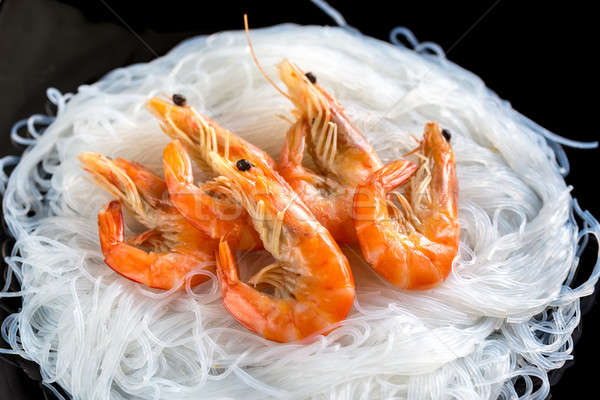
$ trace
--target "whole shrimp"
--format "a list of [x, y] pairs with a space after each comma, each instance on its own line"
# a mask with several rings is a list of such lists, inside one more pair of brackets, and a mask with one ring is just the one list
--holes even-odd
[[[214, 238], [218, 239], [230, 232], [227, 239], [238, 248], [249, 250], [262, 247], [258, 234], [253, 229], [246, 211], [211, 190], [210, 185], [195, 185], [194, 180], [191, 158], [211, 176], [216, 174], [208, 157], [208, 153], [215, 152], [227, 159], [243, 159], [250, 165], [261, 169], [276, 179], [284, 181], [274, 170], [274, 161], [265, 152], [224, 128], [209, 118], [198, 113], [194, 108], [179, 101], [179, 105], [171, 103], [159, 97], [154, 97], [148, 101], [147, 106], [158, 119], [164, 132], [177, 141], [166, 147], [164, 154], [164, 168], [165, 178], [172, 203], [192, 224]], [[231, 231], [236, 230], [237, 235]]]
[[[225, 306], [232, 316], [247, 328], [273, 341], [284, 342], [298, 340], [317, 333], [327, 333], [346, 317], [352, 306], [355, 293], [353, 277], [346, 258], [330, 234], [312, 215], [289, 188], [266, 174], [259, 168], [240, 168], [239, 165], [212, 152], [211, 157], [217, 169], [224, 176], [216, 178], [215, 183], [219, 184], [223, 192], [237, 200], [248, 212], [265, 248], [275, 258], [275, 262], [262, 269], [249, 280], [254, 287], [239, 280], [237, 263], [227, 240], [221, 240], [217, 260], [217, 274]], [[255, 287], [264, 283], [274, 288], [273, 295], [259, 291]]]
[[[150, 287], [168, 290], [182, 281], [186, 274], [195, 269], [205, 269], [214, 271], [215, 252], [218, 242], [192, 226], [169, 202], [165, 182], [140, 164], [119, 158], [114, 161], [97, 153], [83, 152], [79, 157], [84, 169], [90, 174], [97, 184], [119, 199], [112, 201], [102, 209], [98, 215], [98, 225], [100, 241], [106, 264], [122, 276]], [[146, 226], [148, 230], [126, 241], [121, 201], [140, 223]], [[195, 275], [190, 282], [193, 286], [208, 279], [208, 275]]]
[[[294, 103], [297, 120], [286, 133], [286, 139], [277, 166], [278, 171], [299, 195], [315, 216], [332, 234], [338, 243], [352, 244], [358, 241], [353, 227], [352, 208], [355, 187], [383, 165], [372, 147], [360, 131], [353, 125], [345, 114], [342, 106], [326, 91], [317, 83], [315, 75], [311, 73], [305, 73], [287, 60], [283, 60], [278, 67], [280, 77], [288, 89], [287, 97]], [[301, 164], [306, 147], [317, 168], [317, 173]]]
[[404, 289], [426, 289], [436, 286], [448, 276], [453, 260], [457, 254], [460, 234], [459, 229], [457, 208], [458, 186], [456, 177], [454, 156], [450, 143], [450, 134], [446, 131], [441, 132], [437, 123], [428, 123], [425, 127], [424, 137], [415, 153], [420, 160], [418, 170], [407, 183], [406, 196], [394, 193], [399, 201], [400, 209], [388, 199], [388, 194], [405, 182], [406, 171], [409, 167], [406, 161], [391, 162], [371, 175], [366, 182], [358, 186], [354, 198], [355, 227], [363, 255], [373, 268], [392, 284]]

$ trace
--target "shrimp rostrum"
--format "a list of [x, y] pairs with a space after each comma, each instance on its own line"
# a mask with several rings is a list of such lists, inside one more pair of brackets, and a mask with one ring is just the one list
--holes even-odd
[[[114, 161], [97, 153], [83, 152], [79, 157], [84, 169], [90, 174], [97, 184], [119, 199], [112, 201], [102, 209], [98, 215], [98, 226], [101, 248], [107, 265], [124, 277], [151, 287], [167, 290], [182, 282], [186, 275], [192, 271], [205, 269], [214, 271], [215, 261], [215, 252], [218, 242], [192, 226], [169, 202], [165, 181], [138, 163], [118, 158]], [[145, 232], [126, 240], [121, 203], [132, 213], [136, 220], [147, 228]], [[191, 285], [196, 285], [208, 279], [208, 275], [198, 274], [191, 279]]]
[[[252, 167], [240, 161], [232, 162], [212, 152], [211, 157], [219, 172], [223, 175], [215, 180], [221, 187], [223, 192], [235, 198], [248, 212], [265, 248], [275, 258], [275, 262], [263, 268], [246, 283], [240, 280], [236, 259], [228, 242], [221, 239], [217, 260], [217, 274], [225, 306], [234, 318], [249, 329], [272, 341], [285, 342], [299, 340], [317, 333], [326, 334], [347, 316], [352, 306], [355, 293], [354, 283], [348, 261], [328, 231], [318, 222], [289, 188], [267, 175], [259, 168]], [[272, 286], [273, 292], [269, 293], [256, 289], [262, 285]]]
[[[457, 254], [459, 241], [459, 229], [457, 209], [458, 186], [456, 177], [454, 156], [450, 143], [450, 134], [446, 131], [442, 132], [436, 123], [428, 123], [425, 127], [424, 137], [415, 152], [419, 162], [418, 171], [406, 182], [405, 172], [408, 167], [407, 162], [402, 160], [389, 163], [371, 175], [364, 184], [358, 186], [354, 198], [354, 214], [356, 231], [364, 257], [377, 272], [394, 285], [404, 289], [427, 289], [435, 286], [444, 280], [450, 272], [453, 260]], [[404, 183], [406, 187], [404, 194], [392, 192]]]

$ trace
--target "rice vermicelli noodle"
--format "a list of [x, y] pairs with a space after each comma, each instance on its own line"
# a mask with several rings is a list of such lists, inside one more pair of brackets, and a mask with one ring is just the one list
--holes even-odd
[[[312, 342], [279, 344], [265, 340], [240, 326], [224, 309], [215, 279], [184, 291], [162, 292], [145, 288], [119, 276], [104, 264], [98, 241], [96, 214], [111, 197], [92, 184], [76, 160], [79, 152], [88, 151], [135, 160], [161, 173], [161, 152], [169, 140], [143, 105], [152, 95], [184, 93], [189, 105], [277, 157], [289, 123], [279, 115], [289, 115], [290, 104], [269, 85], [252, 62], [243, 32], [227, 32], [188, 40], [157, 60], [113, 71], [93, 85], [83, 85], [74, 96], [49, 89], [48, 96], [58, 109], [56, 118], [35, 116], [13, 128], [13, 140], [30, 145], [9, 178], [3, 175], [5, 220], [16, 243], [8, 261], [12, 277], [20, 281], [21, 292], [2, 291], [0, 296], [22, 296], [23, 308], [3, 321], [2, 334], [14, 353], [39, 363], [46, 383], [57, 382], [76, 399], [317, 398], [495, 399], [516, 397], [515, 382], [525, 379], [523, 398], [544, 399], [549, 390], [547, 373], [571, 358], [572, 334], [580, 319], [579, 297], [591, 294], [600, 271], [597, 264], [587, 282], [576, 288], [569, 288], [589, 234], [598, 236], [598, 222], [574, 202], [562, 175], [569, 167], [559, 144], [579, 145], [552, 134], [521, 115], [485, 87], [481, 79], [446, 60], [434, 45], [414, 43], [422, 53], [369, 38], [343, 28], [280, 26], [252, 31], [255, 52], [269, 75], [276, 76], [275, 65], [285, 57], [317, 75], [319, 82], [339, 99], [358, 128], [363, 131], [385, 163], [412, 149], [426, 121], [436, 121], [451, 131], [459, 184], [461, 244], [451, 275], [437, 288], [420, 292], [399, 291], [379, 278], [353, 248], [346, 249], [356, 280], [357, 295], [353, 309], [339, 329]], [[246, 278], [261, 255], [246, 255]], [[15, 158], [3, 159], [2, 166], [15, 162]], [[410, 35], [405, 29], [394, 33]]]

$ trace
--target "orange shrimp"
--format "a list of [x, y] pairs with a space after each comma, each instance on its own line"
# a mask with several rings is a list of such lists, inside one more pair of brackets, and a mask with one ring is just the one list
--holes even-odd
[[406, 196], [394, 193], [399, 201], [400, 209], [387, 198], [390, 192], [405, 182], [410, 166], [406, 161], [394, 161], [372, 174], [365, 183], [358, 186], [354, 197], [355, 227], [363, 255], [373, 268], [392, 284], [404, 289], [429, 289], [442, 282], [449, 274], [453, 260], [457, 254], [460, 234], [457, 209], [458, 187], [455, 170], [455, 163], [448, 132], [442, 133], [436, 123], [428, 123], [425, 127], [424, 137], [415, 153], [420, 160], [417, 172], [407, 183]]
[[[84, 151], [79, 157], [84, 169], [91, 174], [97, 184], [118, 198], [148, 230], [125, 242], [125, 230], [120, 201], [112, 201], [98, 213], [98, 222], [100, 241], [106, 264], [116, 272], [127, 278], [154, 288], [168, 290], [183, 280], [186, 274], [195, 269], [204, 269], [214, 271], [215, 252], [218, 242], [189, 224], [169, 202], [165, 182], [140, 164], [122, 159], [111, 160], [99, 154]], [[190, 284], [195, 285], [208, 279], [207, 275], [195, 275]]]
[[219, 239], [225, 235], [232, 246], [244, 250], [251, 250], [263, 248], [258, 234], [253, 227], [248, 213], [241, 207], [230, 199], [211, 189], [211, 182], [196, 186], [194, 182], [191, 160], [182, 144], [177, 139], [165, 147], [163, 154], [163, 168], [171, 202], [188, 220], [192, 224], [213, 238]]
[[[254, 287], [239, 280], [237, 264], [227, 240], [221, 240], [217, 260], [217, 274], [225, 306], [232, 316], [247, 328], [273, 341], [286, 342], [302, 339], [313, 334], [321, 333], [326, 334], [347, 316], [352, 306], [355, 293], [353, 277], [346, 258], [328, 231], [319, 223], [299, 200], [294, 192], [266, 174], [259, 168], [245, 167], [212, 153], [211, 157], [218, 171], [223, 175], [214, 180], [225, 194], [234, 198], [247, 210], [266, 250], [275, 258], [275, 262], [262, 269], [249, 280]], [[274, 290], [271, 295], [255, 289], [260, 285], [270, 285]]]
[[246, 212], [225, 199], [216, 197], [206, 184], [201, 188], [194, 184], [191, 161], [189, 155], [210, 175], [214, 176], [215, 172], [208, 157], [209, 152], [215, 152], [227, 159], [245, 159], [253, 166], [260, 168], [267, 174], [281, 182], [285, 181], [274, 170], [274, 161], [262, 150], [223, 128], [211, 119], [196, 112], [190, 105], [176, 105], [158, 97], [154, 97], [148, 101], [148, 107], [160, 120], [162, 129], [166, 134], [180, 142], [180, 144], [172, 144], [164, 152], [164, 172], [172, 203], [192, 224], [217, 240], [234, 227], [238, 230], [238, 235], [232, 234], [228, 236], [228, 240], [237, 242], [236, 247], [248, 250], [262, 247], [256, 232], [252, 233], [252, 227]]
[[[305, 73], [286, 59], [278, 65], [280, 77], [288, 88], [288, 96], [295, 106], [296, 123], [289, 129], [277, 166], [278, 171], [299, 195], [315, 216], [332, 234], [339, 243], [352, 244], [358, 241], [353, 227], [352, 212], [354, 188], [383, 165], [373, 148], [359, 130], [353, 125], [345, 114], [342, 106], [316, 82], [315, 76], [311, 73]], [[317, 168], [317, 173], [302, 165], [305, 146]]]
[[254, 165], [264, 170], [272, 170], [275, 164], [272, 158], [262, 150], [222, 127], [214, 121], [206, 116], [200, 114], [192, 107], [188, 105], [175, 105], [159, 97], [153, 97], [148, 101], [147, 106], [152, 113], [160, 120], [162, 130], [170, 137], [182, 143], [195, 161], [208, 172], [214, 174], [208, 159], [209, 152], [215, 152], [228, 159], [245, 159]]

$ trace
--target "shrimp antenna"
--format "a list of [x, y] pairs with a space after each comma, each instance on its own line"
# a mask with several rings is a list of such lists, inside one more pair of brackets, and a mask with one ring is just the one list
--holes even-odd
[[256, 65], [262, 74], [273, 87], [278, 91], [285, 97], [291, 101], [291, 97], [277, 86], [273, 80], [268, 76], [261, 66], [255, 54], [251, 41], [249, 33], [249, 28], [247, 14], [244, 14], [244, 23], [246, 36], [251, 54]]

